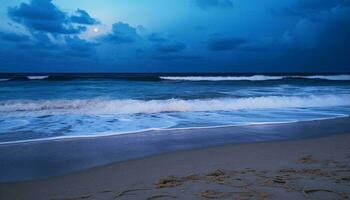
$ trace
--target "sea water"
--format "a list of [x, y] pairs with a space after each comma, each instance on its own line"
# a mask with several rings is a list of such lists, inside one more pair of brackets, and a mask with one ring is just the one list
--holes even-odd
[[254, 124], [277, 123], [284, 123], [335, 118], [348, 116], [350, 112], [350, 75], [254, 75], [184, 75], [164, 74], [160, 75], [144, 74], [133, 75], [99, 74], [86, 74], [64, 75], [35, 75], [21, 76], [7, 75], [0, 78], [0, 144], [73, 137], [93, 137], [116, 134], [134, 133], [149, 130], [199, 128], [225, 126], [242, 126]]

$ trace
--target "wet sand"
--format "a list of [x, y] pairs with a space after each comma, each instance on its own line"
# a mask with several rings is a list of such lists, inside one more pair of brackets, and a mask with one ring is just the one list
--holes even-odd
[[103, 136], [99, 137], [62, 139], [21, 143], [0, 145], [0, 183], [16, 182], [27, 180], [35, 180], [64, 175], [77, 172], [96, 167], [118, 162], [162, 154], [172, 152], [205, 148], [224, 145], [272, 141], [303, 139], [350, 133], [350, 117], [336, 119], [290, 123], [256, 125], [229, 127], [198, 129], [161, 130], [121, 135]]
[[67, 175], [41, 180], [2, 184], [0, 186], [0, 199], [33, 199], [37, 200], [44, 199], [135, 199], [346, 199], [350, 198], [350, 133], [313, 139], [308, 139], [289, 141], [261, 142], [250, 144], [237, 144], [193, 150], [181, 151], [111, 164]]

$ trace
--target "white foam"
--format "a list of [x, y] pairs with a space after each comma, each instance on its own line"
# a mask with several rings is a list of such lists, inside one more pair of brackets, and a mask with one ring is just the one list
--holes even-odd
[[253, 76], [182, 76], [184, 77], [178, 76], [172, 76], [160, 77], [161, 79], [168, 80], [173, 80], [192, 81], [238, 81], [245, 80], [254, 81], [273, 80], [283, 79], [285, 77], [283, 76], [271, 76], [259, 75], [255, 75]]
[[0, 102], [0, 112], [19, 112], [17, 111], [28, 112], [39, 111], [62, 112], [75, 113], [73, 112], [92, 114], [124, 114], [147, 113], [176, 112], [214, 111], [224, 111], [246, 109], [262, 109], [285, 108], [304, 108], [319, 107], [342, 106], [350, 106], [350, 95], [312, 95], [310, 96], [270, 96], [260, 97], [238, 98], [226, 98], [206, 99], [186, 100], [178, 99], [156, 100], [138, 100], [128, 99], [124, 100], [112, 99], [90, 99], [86, 100], [82, 99], [68, 100], [48, 100], [44, 101], [40, 100], [36, 100], [4, 101]]
[[33, 80], [41, 80], [49, 78], [49, 76], [27, 76], [28, 79]]
[[313, 76], [298, 76], [302, 78], [317, 79], [333, 80], [350, 80], [350, 75], [326, 75], [328, 76], [324, 75], [315, 75]]
[[9, 81], [11, 79], [0, 79], [0, 82], [5, 81]]
[[349, 117], [348, 115], [339, 115], [339, 116], [320, 118], [309, 119], [299, 120], [284, 121], [278, 122], [252, 122], [244, 124], [234, 125], [228, 125], [206, 126], [195, 127], [173, 128], [152, 128], [136, 130], [128, 131], [120, 131], [110, 132], [98, 133], [83, 135], [69, 135], [52, 137], [40, 138], [36, 139], [18, 140], [4, 142], [0, 142], [0, 145], [16, 144], [23, 143], [35, 142], [55, 140], [60, 140], [76, 138], [89, 138], [106, 137], [116, 135], [132, 134], [139, 133], [144, 133], [154, 131], [163, 131], [186, 130], [195, 130], [210, 129], [225, 128], [241, 126], [263, 125], [282, 124], [286, 124], [300, 122], [305, 122], [325, 120]]
[[297, 78], [314, 79], [335, 80], [350, 80], [350, 75], [323, 75], [303, 76], [274, 76], [258, 75], [255, 75], [251, 76], [164, 76], [159, 78], [165, 80], [187, 81], [244, 81], [242, 80], [251, 81], [259, 81], [274, 80], [278, 80], [288, 78]]

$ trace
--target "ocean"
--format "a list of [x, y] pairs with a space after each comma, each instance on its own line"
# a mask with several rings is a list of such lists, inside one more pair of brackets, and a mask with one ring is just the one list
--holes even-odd
[[185, 129], [230, 126], [245, 126], [255, 124], [284, 123], [346, 117], [350, 115], [350, 75], [342, 74], [275, 74], [265, 75], [243, 74], [73, 74], [30, 75], [12, 74], [2, 74], [0, 80], [0, 144], [77, 137], [95, 137], [108, 135], [129, 134], [151, 130], [174, 129]]

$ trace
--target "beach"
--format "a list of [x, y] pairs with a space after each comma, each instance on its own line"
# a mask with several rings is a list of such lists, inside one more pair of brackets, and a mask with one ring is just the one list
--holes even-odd
[[233, 200], [350, 200], [350, 0], [283, 0], [251, 1], [217, 0], [163, 1], [158, 0], [136, 1], [0, 0], [0, 200]]
[[350, 159], [350, 76], [329, 74], [252, 74], [248, 75], [236, 74], [215, 75], [133, 74], [126, 75], [116, 74], [34, 74], [19, 76], [5, 76], [6, 80], [1, 81], [0, 96], [0, 200], [40, 200], [52, 199], [61, 200], [86, 199], [274, 199], [347, 199], [349, 195]]
[[[318, 126], [313, 122], [309, 122], [315, 129], [308, 129], [307, 121], [302, 124], [303, 130], [293, 124], [285, 125], [290, 131], [301, 132], [313, 132], [321, 130], [331, 133], [333, 129], [331, 124], [338, 127], [335, 135], [323, 135], [322, 137], [301, 139], [285, 141], [271, 141], [242, 144], [226, 144], [172, 152], [117, 162], [55, 177], [26, 181], [18, 181], [0, 184], [0, 199], [118, 199], [348, 199], [350, 194], [350, 135], [348, 131], [348, 123], [347, 119], [327, 120], [320, 122]], [[284, 131], [283, 126], [274, 126], [276, 130]], [[205, 132], [205, 129], [199, 131]]]

